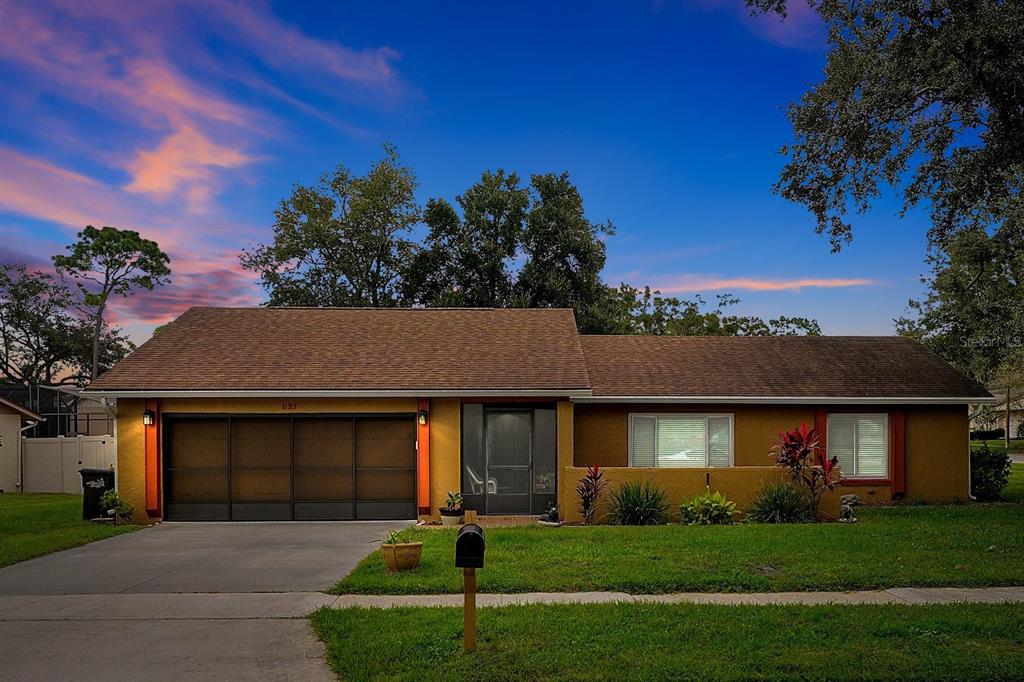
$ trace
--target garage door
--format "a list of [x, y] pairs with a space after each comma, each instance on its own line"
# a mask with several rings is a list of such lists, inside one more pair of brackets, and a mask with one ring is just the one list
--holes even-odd
[[410, 519], [416, 516], [415, 487], [415, 424], [412, 416], [390, 417], [323, 417], [165, 416], [165, 517], [169, 520], [301, 520]]

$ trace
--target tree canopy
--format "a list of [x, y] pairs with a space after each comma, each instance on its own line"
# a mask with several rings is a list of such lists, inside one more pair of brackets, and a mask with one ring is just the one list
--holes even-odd
[[404, 299], [410, 303], [432, 306], [481, 307], [504, 307], [514, 304], [516, 291], [514, 260], [521, 247], [530, 200], [528, 190], [520, 186], [518, 174], [485, 171], [480, 180], [456, 198], [461, 214], [444, 199], [429, 199], [424, 214], [424, 222], [429, 230], [424, 245], [411, 257], [404, 283]]
[[912, 315], [897, 320], [897, 331], [925, 342], [932, 350], [980, 381], [989, 382], [998, 368], [1015, 350], [1020, 351], [1024, 342], [1024, 296], [1021, 291], [1024, 274], [1024, 231], [1003, 229], [991, 237], [981, 228], [970, 228], [950, 237], [945, 249], [935, 252], [930, 258], [932, 272], [926, 280], [929, 292], [924, 299], [910, 303]]
[[[818, 233], [827, 233], [836, 251], [853, 237], [848, 211], [866, 212], [886, 184], [902, 191], [904, 210], [923, 204], [932, 215], [931, 243], [941, 246], [952, 233], [968, 228], [996, 229], [1024, 221], [1024, 48], [1024, 3], [995, 0], [807, 0], [825, 21], [828, 31], [828, 54], [823, 79], [788, 109], [796, 140], [782, 150], [789, 157], [775, 188], [782, 196], [805, 205], [815, 215]], [[786, 0], [746, 0], [755, 12], [773, 12], [786, 16]]]
[[[416, 184], [413, 170], [400, 165], [396, 149], [386, 144], [383, 159], [372, 166], [366, 176], [358, 176], [342, 165], [313, 187], [297, 186], [276, 210], [272, 242], [241, 253], [242, 266], [257, 273], [269, 296], [268, 305], [315, 306], [551, 307], [573, 308], [582, 333], [718, 334], [820, 334], [816, 321], [799, 318], [762, 319], [724, 314], [723, 310], [738, 301], [727, 294], [720, 297], [717, 310], [704, 311], [704, 300], [683, 301], [623, 285], [619, 289], [608, 287], [600, 277], [606, 261], [605, 238], [615, 233], [611, 222], [594, 222], [587, 217], [583, 198], [567, 172], [532, 175], [526, 185], [516, 173], [490, 169], [451, 203], [443, 198], [430, 198], [422, 211], [414, 199]], [[412, 237], [420, 220], [426, 232], [421, 242]]]
[[392, 306], [398, 304], [402, 272], [412, 245], [408, 235], [420, 218], [420, 210], [415, 200], [416, 179], [412, 169], [402, 166], [395, 147], [385, 145], [383, 158], [364, 176], [355, 176], [344, 164], [323, 176], [315, 186], [297, 185], [275, 211], [272, 242], [242, 252], [240, 260], [243, 267], [258, 274], [262, 285], [268, 292], [270, 305], [309, 306]]
[[170, 259], [155, 242], [144, 238], [137, 232], [108, 226], [98, 229], [90, 225], [79, 233], [77, 241], [67, 247], [68, 254], [53, 256], [55, 271], [72, 279], [80, 294], [79, 306], [92, 319], [90, 379], [97, 379], [100, 370], [105, 322], [104, 315], [111, 295], [127, 297], [139, 288], [149, 290], [168, 281]]
[[[782, 148], [788, 159], [774, 188], [781, 196], [806, 206], [815, 217], [817, 232], [827, 234], [836, 252], [854, 237], [850, 212], [865, 213], [887, 187], [902, 193], [902, 214], [917, 206], [930, 212], [927, 293], [923, 299], [909, 302], [911, 315], [896, 321], [899, 332], [912, 335], [971, 375], [986, 382], [1011, 351], [1024, 347], [1024, 286], [1024, 237], [1024, 3], [999, 0], [806, 0], [827, 26], [827, 58], [823, 79], [787, 110], [796, 141]], [[746, 0], [752, 11], [786, 16], [787, 0]]]
[[739, 303], [739, 299], [729, 294], [718, 294], [714, 308], [707, 308], [707, 301], [699, 295], [691, 299], [664, 296], [648, 287], [640, 290], [624, 283], [610, 293], [611, 307], [615, 311], [610, 318], [614, 323], [609, 333], [696, 336], [756, 336], [801, 335], [816, 336], [821, 334], [821, 328], [815, 320], [797, 317], [792, 318], [784, 316], [768, 320], [755, 316], [741, 316], [728, 314], [728, 308]]
[[[91, 375], [92, 355], [92, 321], [83, 317], [76, 308], [74, 294], [63, 281], [48, 273], [29, 270], [25, 265], [0, 265], [0, 359], [3, 381], [25, 385], [43, 384], [47, 385], [84, 384]], [[117, 329], [104, 325], [100, 341], [99, 370], [103, 371], [134, 349], [134, 345]]]

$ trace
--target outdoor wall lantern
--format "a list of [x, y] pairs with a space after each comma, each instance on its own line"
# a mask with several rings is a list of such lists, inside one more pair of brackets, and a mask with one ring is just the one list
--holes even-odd
[[154, 411], [148, 409], [143, 412], [143, 424], [146, 426], [152, 426], [155, 422], [155, 415]]
[[420, 425], [426, 425], [427, 423], [428, 413], [426, 409], [421, 409], [418, 413], [418, 421]]

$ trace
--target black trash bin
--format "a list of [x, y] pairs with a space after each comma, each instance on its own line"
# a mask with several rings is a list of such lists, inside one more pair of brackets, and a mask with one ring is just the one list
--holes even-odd
[[106, 491], [114, 488], [114, 473], [113, 469], [89, 468], [79, 469], [82, 478], [83, 494], [83, 508], [82, 517], [85, 521], [105, 516], [101, 503], [101, 497]]

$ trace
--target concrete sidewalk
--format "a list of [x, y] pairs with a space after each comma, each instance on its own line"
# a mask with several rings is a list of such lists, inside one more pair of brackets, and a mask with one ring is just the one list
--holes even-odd
[[[53, 621], [160, 621], [183, 620], [264, 620], [301, 619], [322, 606], [341, 608], [345, 607], [462, 606], [462, 595], [331, 595], [314, 592], [288, 593], [61, 595], [0, 596], [0, 622]], [[843, 592], [699, 593], [638, 595], [616, 592], [477, 594], [477, 604], [482, 607], [535, 604], [580, 603], [685, 603], [730, 605], [739, 604], [924, 604], [1024, 602], [1024, 587], [995, 587], [991, 588], [893, 588], [884, 590]]]

